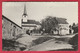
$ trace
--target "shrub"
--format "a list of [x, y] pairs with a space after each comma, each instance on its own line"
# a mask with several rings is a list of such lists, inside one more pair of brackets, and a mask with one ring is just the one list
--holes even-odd
[[27, 48], [25, 48], [21, 47], [23, 48], [19, 47], [19, 44], [21, 43], [15, 42], [17, 41], [10, 40], [2, 39], [2, 50], [5, 51], [20, 51], [21, 49], [21, 51]]
[[72, 46], [73, 45], [74, 50], [78, 50], [78, 34], [77, 34], [72, 38], [71, 38], [69, 42]]

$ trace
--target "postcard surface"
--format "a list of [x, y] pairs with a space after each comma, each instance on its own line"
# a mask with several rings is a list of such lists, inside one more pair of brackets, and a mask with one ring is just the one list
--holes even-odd
[[43, 53], [43, 52], [47, 53], [51, 52], [54, 53], [58, 53], [58, 52], [62, 53], [66, 52], [67, 53], [72, 52], [72, 53], [76, 52], [74, 53], [79, 53], [79, 8], [80, 10], [79, 5], [79, 1], [75, 0], [75, 1], [47, 1], [49, 2], [45, 1], [46, 2], [42, 1], [41, 2], [39, 1], [19, 1], [15, 0], [17, 1], [1, 1], [1, 7], [2, 5], [1, 10], [2, 8], [1, 13], [1, 19], [0, 17], [1, 21], [1, 46], [0, 44], [1, 48], [1, 52], [6, 53], [10, 52], [17, 53], [19, 52], [24, 53], [22, 52], [26, 53], [31, 52], [35, 53], [36, 51], [36, 53], [40, 52]]

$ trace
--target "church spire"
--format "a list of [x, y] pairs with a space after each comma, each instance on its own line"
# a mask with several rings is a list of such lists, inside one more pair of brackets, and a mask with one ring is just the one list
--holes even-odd
[[24, 3], [24, 9], [23, 16], [25, 16], [26, 18], [27, 14], [26, 7], [26, 3]]

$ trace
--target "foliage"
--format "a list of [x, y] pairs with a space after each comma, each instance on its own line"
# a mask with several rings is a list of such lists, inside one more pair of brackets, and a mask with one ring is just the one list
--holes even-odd
[[74, 33], [78, 33], [78, 28], [77, 24], [73, 23], [72, 28], [74, 31]]
[[57, 19], [56, 21], [56, 17], [48, 16], [46, 18], [42, 20], [42, 28], [46, 29], [45, 30], [45, 32], [50, 33], [51, 29], [56, 28], [58, 24]]
[[72, 46], [73, 45], [74, 50], [77, 50], [78, 48], [78, 34], [76, 34], [73, 38], [71, 38], [69, 42]]
[[25, 47], [19, 47], [19, 45], [23, 45], [15, 41], [11, 40], [2, 39], [2, 50], [5, 51], [21, 51], [27, 48]]

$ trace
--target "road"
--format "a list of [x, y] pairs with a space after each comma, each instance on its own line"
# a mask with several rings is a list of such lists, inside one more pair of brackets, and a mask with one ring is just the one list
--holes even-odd
[[[29, 51], [46, 51], [53, 50], [66, 49], [74, 49], [71, 47], [73, 46], [66, 42], [68, 40], [65, 38], [71, 38], [75, 35], [74, 34], [72, 35], [60, 36], [47, 36], [50, 37], [54, 37], [58, 39], [58, 38], [62, 38], [66, 39], [66, 41], [56, 40], [52, 39], [42, 43], [42, 44], [37, 45], [30, 48]], [[38, 36], [34, 36], [32, 37], [36, 37]], [[42, 37], [41, 35], [40, 37]], [[25, 49], [25, 51], [26, 51], [26, 50]]]
[[[42, 43], [43, 44], [40, 44], [33, 46], [30, 48], [29, 47], [29, 51], [46, 51], [53, 50], [66, 49], [74, 49], [71, 47], [73, 46], [64, 41], [52, 39], [51, 39], [47, 41]], [[46, 37], [41, 35], [42, 36], [27, 36], [25, 33], [24, 36], [16, 41], [19, 41], [24, 44], [28, 44], [27, 45], [31, 44], [32, 40], [34, 40], [40, 37]], [[75, 35], [73, 34], [74, 35], [70, 35], [60, 36], [46, 36], [49, 37], [53, 37], [58, 39], [61, 38], [65, 38], [63, 39], [67, 38], [71, 38]], [[23, 50], [26, 51], [28, 51], [28, 49]]]
[[[53, 50], [66, 49], [74, 49], [71, 47], [73, 46], [67, 43], [62, 41], [58, 41], [53, 39], [50, 40], [45, 42], [41, 44], [34, 46], [29, 49], [29, 51], [46, 51]], [[25, 49], [25, 51], [26, 51], [26, 50]]]

